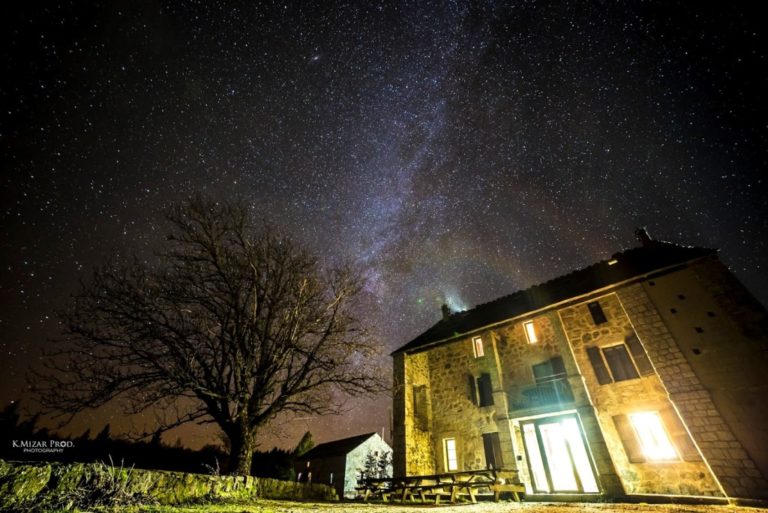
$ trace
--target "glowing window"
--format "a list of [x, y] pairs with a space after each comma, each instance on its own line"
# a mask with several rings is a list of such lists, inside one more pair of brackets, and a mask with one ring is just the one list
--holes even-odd
[[529, 344], [534, 344], [538, 342], [538, 337], [536, 331], [535, 326], [533, 321], [528, 321], [523, 324], [524, 329]]
[[451, 438], [447, 438], [443, 440], [444, 445], [445, 459], [446, 471], [454, 471], [458, 470], [457, 454], [456, 449], [456, 443], [455, 439]]
[[484, 355], [483, 341], [482, 341], [481, 337], [474, 337], [472, 340], [473, 344], [474, 354], [475, 358], [483, 357]]
[[655, 412], [640, 412], [629, 414], [630, 421], [635, 431], [643, 453], [648, 460], [655, 461], [666, 461], [679, 459], [670, 439], [664, 428], [659, 414]]

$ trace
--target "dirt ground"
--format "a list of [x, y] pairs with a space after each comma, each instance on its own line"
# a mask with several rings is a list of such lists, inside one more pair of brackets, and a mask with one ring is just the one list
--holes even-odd
[[[428, 505], [356, 503], [319, 503], [260, 500], [256, 503], [232, 505], [183, 507], [179, 508], [158, 508], [158, 512], [189, 513], [311, 513], [320, 512], [343, 513], [515, 513], [636, 513], [768, 513], [768, 508], [759, 508], [719, 505], [650, 504], [582, 503], [525, 503], [503, 502], [499, 503], [483, 502], [476, 504], [452, 505]], [[150, 508], [141, 511], [154, 511]]]

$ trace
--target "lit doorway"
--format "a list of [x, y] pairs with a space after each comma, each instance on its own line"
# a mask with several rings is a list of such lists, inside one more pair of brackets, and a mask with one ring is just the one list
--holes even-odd
[[595, 493], [599, 492], [592, 464], [588, 454], [582, 428], [575, 414], [567, 414], [548, 417], [522, 422], [521, 425], [533, 490], [539, 493]]

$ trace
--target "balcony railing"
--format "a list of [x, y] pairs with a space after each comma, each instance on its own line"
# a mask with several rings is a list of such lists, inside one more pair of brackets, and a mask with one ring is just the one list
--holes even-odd
[[574, 399], [572, 391], [566, 377], [562, 376], [543, 380], [534, 385], [517, 387], [513, 387], [509, 392], [509, 401], [510, 409], [517, 410], [535, 408], [573, 402]]

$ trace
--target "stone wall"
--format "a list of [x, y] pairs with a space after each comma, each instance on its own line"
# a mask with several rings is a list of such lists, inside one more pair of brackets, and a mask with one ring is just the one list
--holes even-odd
[[[740, 498], [768, 498], [768, 484], [744, 445], [736, 435], [723, 413], [730, 414], [732, 422], [743, 427], [743, 437], [756, 443], [746, 446], [765, 459], [762, 437], [755, 441], [755, 430], [765, 430], [765, 396], [733, 398], [736, 403], [729, 404], [729, 394], [718, 394], [719, 390], [749, 389], [750, 378], [765, 387], [764, 341], [745, 341], [737, 318], [728, 320], [722, 308], [718, 310], [717, 297], [713, 289], [719, 286], [726, 287], [729, 280], [717, 278], [712, 267], [722, 264], [710, 261], [697, 268], [683, 270], [623, 289], [619, 292], [622, 303], [632, 319], [638, 335], [643, 342], [666, 389], [697, 445], [728, 496]], [[709, 275], [704, 281], [711, 289], [700, 285], [703, 275]], [[740, 423], [736, 415], [744, 415], [748, 422]], [[748, 400], [759, 401], [750, 407]], [[713, 312], [716, 317], [711, 317], [705, 312]], [[738, 308], [731, 304], [731, 312]]]
[[768, 391], [768, 315], [764, 309], [717, 259], [705, 259], [690, 266], [688, 272], [680, 272], [646, 281], [643, 286], [694, 373], [709, 393], [717, 409], [764, 476], [768, 476], [768, 408], [764, 407]]
[[430, 397], [432, 416], [433, 452], [436, 456], [436, 472], [447, 472], [443, 443], [446, 438], [456, 439], [458, 466], [458, 470], [486, 469], [482, 435], [499, 431], [496, 421], [497, 412], [506, 412], [506, 401], [503, 393], [494, 393], [493, 405], [480, 407], [472, 397], [478, 393], [469, 383], [485, 372], [490, 375], [492, 389], [497, 392], [503, 390], [499, 377], [494, 354], [492, 337], [485, 331], [482, 335], [485, 356], [475, 359], [471, 338], [464, 339], [437, 347], [428, 352], [429, 374], [431, 380]]
[[66, 509], [76, 491], [107, 487], [109, 483], [119, 482], [129, 494], [146, 496], [162, 505], [169, 505], [220, 499], [241, 499], [248, 498], [337, 500], [334, 489], [323, 485], [291, 482], [265, 478], [234, 476], [218, 476], [138, 469], [114, 468], [101, 464], [25, 463], [0, 460], [0, 509], [23, 509], [33, 503], [52, 505], [57, 509]]
[[[607, 319], [605, 323], [596, 326], [586, 302], [561, 309], [559, 313], [564, 330], [568, 337], [574, 356], [595, 409], [600, 427], [615, 467], [627, 494], [660, 494], [717, 496], [722, 495], [717, 484], [705, 463], [700, 461], [675, 461], [634, 463], [630, 462], [613, 417], [640, 411], [665, 411], [672, 407], [663, 384], [656, 374], [600, 385], [586, 350], [591, 347], [601, 348], [623, 344], [627, 337], [634, 335], [633, 325], [623, 308], [618, 296], [613, 292], [597, 299]], [[637, 333], [644, 345], [647, 338], [656, 336], [656, 331]]]
[[[394, 374], [393, 443], [393, 466], [395, 476], [433, 474], [436, 467], [435, 456], [432, 446], [432, 417], [430, 401], [431, 385], [429, 373], [428, 353], [420, 353], [409, 355], [400, 353], [395, 355], [393, 369]], [[415, 387], [424, 387], [423, 393], [426, 398], [425, 404], [427, 411], [423, 413], [425, 420], [424, 424], [417, 422], [414, 413], [414, 391]]]
[[[559, 316], [556, 312], [551, 311], [533, 318], [499, 327], [499, 355], [511, 397], [519, 398], [521, 391], [535, 383], [532, 367], [558, 355], [562, 358], [567, 376], [567, 381], [573, 397], [572, 401], [552, 405], [518, 409], [513, 399], [509, 415], [513, 422], [515, 437], [515, 453], [519, 455], [519, 468], [526, 481], [530, 482], [519, 426], [520, 420], [548, 413], [552, 414], [564, 411], [576, 411], [582, 426], [587, 443], [587, 447], [597, 474], [596, 478], [603, 493], [613, 496], [623, 495], [623, 491], [616, 474], [586, 389], [569, 345], [568, 338], [563, 330]], [[529, 344], [523, 328], [523, 321], [533, 320], [538, 338], [537, 344]]]

